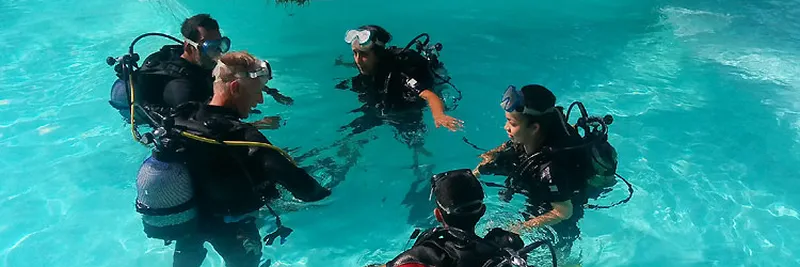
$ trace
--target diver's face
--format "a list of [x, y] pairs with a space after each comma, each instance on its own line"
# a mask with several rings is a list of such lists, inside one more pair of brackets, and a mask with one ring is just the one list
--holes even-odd
[[378, 59], [374, 51], [370, 49], [359, 49], [354, 46], [352, 50], [353, 52], [354, 60], [361, 74], [369, 75], [374, 73], [375, 67], [377, 64]]
[[533, 143], [534, 139], [539, 128], [539, 123], [528, 123], [526, 119], [522, 113], [518, 112], [505, 112], [506, 122], [504, 128], [506, 131], [510, 140], [515, 143], [524, 144]]
[[237, 112], [239, 113], [240, 117], [245, 118], [249, 115], [251, 110], [263, 102], [262, 88], [267, 81], [266, 78], [260, 77], [255, 79], [249, 78], [241, 78], [234, 81], [232, 85], [232, 100], [236, 107]]
[[[192, 45], [189, 45], [193, 58], [197, 64], [206, 69], [213, 69], [216, 64], [216, 59], [222, 54], [218, 51], [213, 49], [208, 50], [206, 53], [202, 53], [200, 47], [196, 47]], [[216, 41], [222, 39], [221, 34], [219, 30], [207, 30], [202, 27], [197, 27], [200, 34], [200, 40], [196, 43], [200, 46], [207, 41]]]

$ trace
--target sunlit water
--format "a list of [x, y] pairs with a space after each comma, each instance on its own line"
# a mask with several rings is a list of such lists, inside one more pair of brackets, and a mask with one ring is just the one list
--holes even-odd
[[[577, 244], [583, 266], [797, 266], [800, 245], [797, 185], [798, 147], [800, 71], [799, 1], [484, 1], [347, 1], [317, 0], [305, 7], [283, 8], [267, 0], [208, 1], [29, 1], [1, 0], [0, 5], [1, 36], [0, 75], [0, 203], [0, 266], [170, 266], [172, 248], [145, 237], [133, 205], [135, 173], [149, 150], [135, 143], [116, 112], [106, 103], [114, 77], [104, 58], [123, 54], [134, 37], [150, 30], [178, 35], [182, 18], [205, 11], [217, 18], [237, 50], [247, 50], [272, 62], [276, 73], [270, 84], [296, 99], [292, 107], [278, 105], [268, 99], [260, 108], [264, 115], [280, 114], [288, 123], [279, 130], [264, 132], [272, 141], [298, 155], [341, 139], [337, 129], [357, 116], [346, 113], [358, 105], [352, 93], [334, 89], [338, 78], [353, 76], [354, 70], [332, 65], [338, 55], [350, 56], [342, 37], [345, 30], [364, 24], [381, 24], [394, 34], [393, 44], [401, 46], [422, 31], [443, 44], [442, 58], [464, 97], [452, 115], [466, 121], [463, 133], [434, 128], [429, 116], [427, 146], [435, 155], [422, 158], [414, 171], [409, 149], [394, 139], [391, 127], [380, 127], [355, 138], [367, 143], [347, 145], [343, 150], [361, 154], [344, 179], [331, 177], [330, 169], [314, 171], [326, 183], [336, 183], [330, 200], [306, 205], [287, 198], [276, 203], [286, 225], [296, 229], [285, 243], [264, 248], [264, 260], [275, 266], [357, 266], [386, 261], [400, 253], [414, 227], [431, 225], [428, 175], [450, 169], [475, 167], [478, 152], [461, 141], [463, 135], [483, 147], [492, 147], [505, 140], [498, 100], [507, 84], [541, 83], [555, 91], [562, 106], [579, 99], [595, 114], [614, 114], [610, 138], [620, 154], [620, 173], [634, 184], [636, 193], [629, 203], [609, 210], [588, 210], [580, 225], [584, 236]], [[510, 204], [500, 204], [496, 189], [486, 188], [490, 209], [480, 227], [505, 224], [522, 207], [520, 197]], [[335, 146], [301, 162], [310, 166], [332, 156], [339, 165], [346, 161]], [[166, 43], [154, 37], [136, 47], [142, 55]], [[626, 196], [622, 183], [598, 203], [610, 203]], [[222, 259], [212, 251], [203, 266], [222, 266]], [[261, 233], [272, 231], [268, 221]], [[485, 177], [498, 182], [502, 177]]]

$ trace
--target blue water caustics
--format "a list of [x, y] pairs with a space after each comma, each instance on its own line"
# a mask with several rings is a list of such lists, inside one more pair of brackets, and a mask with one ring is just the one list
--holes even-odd
[[[285, 224], [296, 230], [285, 243], [264, 247], [264, 260], [274, 266], [359, 266], [386, 261], [401, 252], [413, 228], [433, 225], [427, 177], [435, 172], [476, 166], [479, 152], [460, 141], [465, 136], [481, 147], [492, 147], [506, 140], [499, 101], [507, 84], [541, 83], [556, 92], [561, 105], [582, 100], [591, 113], [615, 115], [609, 138], [620, 154], [619, 173], [633, 182], [636, 192], [630, 203], [607, 210], [588, 211], [581, 222], [582, 235], [573, 256], [587, 266], [798, 266], [800, 250], [800, 197], [794, 192], [798, 185], [800, 109], [800, 50], [796, 45], [800, 39], [800, 1], [689, 0], [667, 1], [573, 1], [419, 1], [312, 0], [306, 7], [280, 6], [269, 0], [201, 1], [74, 1], [0, 0], [0, 52], [0, 217], [0, 266], [171, 266], [172, 248], [144, 237], [139, 216], [134, 212], [134, 176], [149, 150], [135, 143], [120, 117], [106, 102], [114, 77], [104, 58], [124, 54], [132, 38], [150, 30], [178, 35], [182, 19], [199, 12], [211, 12], [233, 41], [233, 50], [245, 50], [272, 61], [276, 78], [269, 84], [296, 99], [293, 106], [276, 105], [268, 99], [258, 107], [265, 115], [280, 114], [287, 123], [277, 131], [263, 131], [273, 142], [299, 155], [321, 146], [321, 152], [303, 160], [327, 184], [335, 184], [331, 198], [320, 203], [300, 203], [287, 197], [276, 202]], [[333, 65], [336, 56], [350, 57], [349, 47], [343, 42], [344, 31], [364, 24], [381, 24], [395, 35], [392, 43], [401, 46], [423, 31], [443, 44], [442, 59], [465, 98], [451, 115], [465, 121], [465, 131], [454, 133], [434, 127], [429, 114], [426, 148], [434, 153], [413, 165], [412, 152], [395, 139], [391, 127], [378, 127], [340, 146], [330, 146], [344, 135], [336, 130], [357, 116], [348, 112], [359, 104], [351, 92], [333, 89], [339, 79], [354, 75], [355, 70]], [[519, 217], [521, 197], [508, 204], [500, 202], [495, 188], [486, 188], [490, 211], [478, 227], [501, 226]], [[137, 46], [138, 53], [147, 54], [167, 41], [150, 37]], [[596, 203], [610, 203], [627, 196], [623, 183]], [[224, 266], [221, 258], [212, 251], [203, 266]], [[351, 163], [349, 170], [326, 168]], [[261, 234], [272, 231], [267, 218]], [[484, 177], [499, 182], [503, 177]]]

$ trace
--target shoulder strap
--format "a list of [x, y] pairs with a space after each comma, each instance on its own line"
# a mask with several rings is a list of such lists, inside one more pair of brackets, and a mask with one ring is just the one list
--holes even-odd
[[427, 230], [420, 234], [417, 238], [415, 242], [412, 247], [417, 246], [425, 242], [435, 240], [439, 238], [447, 231], [445, 228], [441, 227], [436, 227]]
[[150, 74], [165, 75], [178, 78], [185, 77], [189, 75], [185, 65], [179, 59], [182, 52], [182, 46], [178, 45], [165, 45], [158, 51], [148, 56], [143, 63], [141, 68], [136, 71], [143, 74]]

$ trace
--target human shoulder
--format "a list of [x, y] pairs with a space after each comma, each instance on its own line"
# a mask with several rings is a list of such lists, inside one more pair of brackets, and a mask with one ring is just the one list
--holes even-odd
[[244, 141], [257, 142], [262, 143], [271, 144], [264, 134], [259, 131], [257, 127], [250, 123], [242, 121], [238, 119], [228, 118], [227, 119], [232, 125], [229, 131], [230, 131], [232, 135], [238, 136]]
[[421, 55], [417, 52], [413, 50], [404, 50], [400, 48], [395, 48], [391, 53], [394, 55], [397, 66], [397, 68], [404, 72], [412, 72], [408, 75], [416, 74], [421, 70], [427, 70], [427, 60]]

